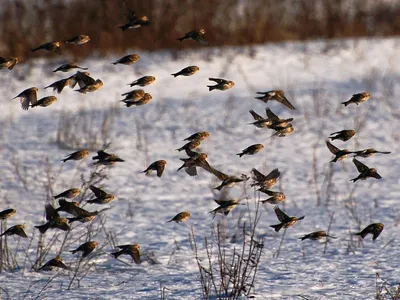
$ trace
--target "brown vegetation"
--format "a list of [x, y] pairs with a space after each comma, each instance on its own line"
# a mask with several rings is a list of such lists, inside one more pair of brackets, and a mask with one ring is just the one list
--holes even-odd
[[[76, 0], [55, 1], [51, 0], [36, 1], [28, 0], [5, 1], [0, 12], [1, 39], [0, 54], [17, 56], [24, 59], [39, 55], [48, 55], [48, 53], [32, 54], [30, 49], [46, 42], [70, 39], [79, 34], [86, 34], [91, 37], [90, 46], [86, 45], [81, 46], [65, 45], [64, 49], [75, 57], [85, 57], [93, 54], [94, 49], [100, 55], [111, 51], [122, 52], [130, 48], [149, 50], [166, 49], [179, 49], [202, 46], [192, 41], [178, 42], [177, 38], [196, 28], [203, 28], [207, 31], [205, 36], [212, 46], [256, 44], [289, 40], [301, 40], [313, 38], [327, 38], [395, 35], [400, 33], [400, 3], [396, 1], [354, 0], [239, 0], [175, 0], [171, 1], [159, 0], [98, 0], [94, 1]], [[123, 31], [117, 27], [126, 24], [124, 1], [126, 6], [136, 12], [139, 16], [146, 15], [151, 22], [150, 26]]]

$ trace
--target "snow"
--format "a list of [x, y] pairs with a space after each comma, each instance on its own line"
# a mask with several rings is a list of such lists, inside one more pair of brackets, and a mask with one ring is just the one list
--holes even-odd
[[[400, 249], [397, 244], [400, 185], [398, 174], [399, 148], [399, 95], [400, 63], [398, 53], [400, 39], [366, 39], [273, 44], [254, 47], [255, 57], [250, 57], [240, 48], [206, 49], [181, 53], [176, 61], [169, 52], [140, 53], [141, 60], [132, 66], [110, 65], [119, 56], [97, 57], [78, 63], [88, 69], [94, 79], [100, 78], [105, 84], [100, 90], [83, 95], [67, 88], [59, 95], [56, 104], [23, 111], [17, 99], [9, 101], [27, 87], [39, 87], [39, 98], [53, 94], [52, 90], [44, 87], [71, 74], [50, 72], [69, 59], [46, 60], [40, 59], [16, 66], [13, 71], [1, 70], [0, 77], [3, 100], [0, 104], [0, 159], [2, 174], [0, 181], [0, 210], [13, 207], [18, 213], [7, 221], [7, 227], [24, 222], [29, 239], [24, 240], [11, 236], [6, 239], [13, 252], [17, 249], [18, 270], [0, 273], [0, 286], [13, 299], [155, 299], [161, 296], [160, 286], [166, 288], [166, 299], [201, 299], [201, 290], [196, 263], [189, 238], [193, 226], [198, 241], [210, 236], [218, 221], [225, 222], [228, 237], [242, 230], [237, 228], [237, 218], [248, 206], [239, 206], [226, 217], [218, 215], [214, 220], [209, 212], [215, 208], [212, 190], [219, 182], [214, 176], [201, 169], [197, 177], [189, 177], [184, 171], [176, 172], [186, 154], [174, 150], [184, 145], [183, 139], [198, 131], [209, 131], [210, 137], [203, 141], [200, 150], [208, 154], [209, 164], [229, 175], [249, 174], [253, 166], [266, 174], [275, 167], [283, 173], [273, 191], [283, 189], [287, 198], [281, 207], [289, 216], [307, 216], [287, 231], [279, 257], [275, 257], [283, 232], [276, 233], [269, 226], [278, 222], [271, 205], [264, 205], [256, 234], [266, 240], [253, 294], [260, 299], [293, 299], [300, 295], [312, 299], [370, 299], [376, 296], [376, 272], [392, 287], [398, 286]], [[35, 259], [39, 233], [33, 226], [42, 224], [50, 177], [51, 191], [56, 194], [69, 188], [82, 186], [81, 174], [88, 179], [92, 166], [91, 156], [80, 162], [70, 161], [63, 164], [60, 160], [75, 149], [60, 149], [55, 141], [60, 115], [77, 116], [86, 109], [95, 133], [100, 131], [103, 113], [115, 110], [110, 126], [107, 152], [115, 153], [126, 161], [106, 168], [107, 178], [101, 183], [105, 190], [116, 195], [117, 199], [105, 207], [111, 207], [89, 225], [80, 223], [73, 226], [68, 244], [61, 255], [65, 263], [72, 267], [72, 271], [36, 272], [30, 269]], [[329, 165], [332, 156], [324, 143], [329, 134], [344, 129], [355, 129], [358, 133], [348, 142], [334, 141], [336, 147], [357, 150], [373, 147], [392, 154], [359, 159], [364, 163], [377, 168], [383, 179], [350, 182], [358, 173], [350, 159]], [[99, 234], [91, 239], [98, 241], [101, 248], [90, 261], [92, 268], [85, 277], [68, 289], [78, 257], [68, 252], [86, 241], [87, 226], [92, 226]], [[283, 118], [293, 117], [294, 133], [284, 138], [271, 137], [273, 130], [253, 128], [250, 108], [263, 115], [266, 106]], [[127, 84], [144, 75], [156, 76], [157, 82], [143, 89], [154, 97], [146, 106], [126, 108], [122, 103], [120, 94], [131, 90]], [[159, 264], [151, 264], [148, 260], [136, 266], [127, 255], [116, 260], [108, 254], [114, 251], [105, 233], [112, 233], [118, 244], [139, 243], [144, 254], [153, 253]], [[385, 223], [384, 231], [374, 243], [368, 235], [362, 243], [350, 233], [360, 230], [348, 207], [353, 207], [362, 228], [373, 222]], [[297, 110], [291, 111], [274, 100], [267, 104], [253, 98], [257, 92], [280, 88]], [[330, 234], [339, 237], [331, 240], [324, 255], [324, 245], [320, 241], [298, 240], [302, 235], [318, 230], [327, 230], [333, 212]], [[229, 190], [231, 198], [249, 196], [250, 200], [244, 200], [252, 211], [259, 196], [248, 184], [245, 189], [239, 184]], [[235, 82], [235, 87], [227, 91], [207, 91], [208, 77], [222, 77]], [[140, 173], [152, 162], [160, 159], [167, 160], [166, 170], [161, 178]], [[339, 103], [362, 91], [371, 91], [372, 98], [361, 105], [345, 107]], [[262, 142], [265, 148], [256, 155], [239, 158], [235, 154], [250, 145]], [[59, 236], [46, 259], [54, 258], [66, 234], [50, 229], [46, 236], [47, 241], [57, 232]], [[191, 77], [174, 77], [169, 75], [190, 65], [198, 65], [201, 70]], [[184, 224], [164, 223], [181, 211], [191, 211], [191, 218]], [[16, 164], [27, 185], [27, 190], [16, 175]], [[105, 206], [85, 204], [84, 209], [99, 210]], [[329, 171], [333, 177], [331, 188], [327, 187]], [[317, 189], [320, 193], [321, 205], [317, 206]], [[28, 258], [25, 262], [25, 251], [29, 247]], [[200, 252], [204, 253], [204, 245], [200, 245]], [[317, 182], [313, 183], [315, 169]]]

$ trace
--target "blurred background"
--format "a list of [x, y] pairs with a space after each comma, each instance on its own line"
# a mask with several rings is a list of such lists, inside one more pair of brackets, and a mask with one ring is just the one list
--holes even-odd
[[[206, 37], [211, 46], [250, 45], [290, 40], [327, 39], [353, 37], [398, 35], [400, 31], [400, 0], [201, 0], [90, 0], [1, 0], [2, 6], [0, 10], [0, 52], [2, 56], [16, 56], [23, 60], [29, 59], [32, 55], [29, 49], [51, 41], [63, 41], [79, 34], [88, 34], [91, 38], [91, 47], [70, 47], [66, 49], [74, 58], [83, 58], [93, 54], [101, 55], [111, 52], [122, 52], [131, 48], [152, 51], [162, 49], [180, 49], [194, 47], [202, 47], [197, 43], [180, 43], [175, 40], [187, 32], [197, 28], [205, 28]], [[117, 27], [126, 24], [126, 6], [135, 12], [139, 16], [146, 15], [152, 23], [150, 27], [123, 31]], [[34, 55], [49, 55], [47, 52]]]

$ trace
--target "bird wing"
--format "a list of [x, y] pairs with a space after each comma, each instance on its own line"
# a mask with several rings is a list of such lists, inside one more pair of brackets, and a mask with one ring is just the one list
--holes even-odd
[[209, 171], [219, 179], [219, 180], [224, 181], [228, 179], [229, 177], [228, 175], [222, 172], [221, 172], [214, 168], [210, 166], [210, 170]]
[[140, 254], [139, 250], [135, 248], [136, 249], [133, 249], [130, 253], [130, 254], [132, 258], [136, 264], [140, 264], [141, 262]]
[[276, 97], [277, 101], [284, 105], [290, 109], [295, 110], [295, 107], [289, 102], [285, 96], [281, 94], [277, 94]]
[[197, 171], [196, 167], [193, 166], [185, 168], [185, 171], [188, 175], [193, 176], [197, 176], [198, 174], [197, 175]]
[[93, 185], [89, 185], [91, 186], [89, 187], [91, 191], [95, 194], [95, 196], [99, 198], [103, 198], [107, 193], [103, 190]]
[[157, 166], [157, 176], [160, 177], [161, 177], [163, 173], [165, 168], [165, 164], [163, 164], [159, 163]]
[[328, 141], [326, 141], [326, 144], [331, 153], [335, 155], [336, 153], [340, 151], [341, 150]]
[[264, 118], [256, 113], [254, 110], [250, 110], [249, 113], [253, 116], [254, 120], [259, 121], [264, 120]]
[[284, 213], [277, 205], [276, 207], [275, 205], [274, 210], [279, 221], [283, 223], [284, 222], [290, 217]]
[[274, 121], [280, 120], [279, 119], [279, 117], [272, 112], [269, 108], [266, 108], [266, 114], [268, 118]]
[[278, 169], [276, 169], [278, 168], [274, 169], [268, 174], [267, 175], [265, 179], [268, 180], [272, 179], [277, 178], [280, 176], [280, 173]]
[[357, 168], [358, 172], [361, 173], [365, 171], [369, 170], [369, 167], [368, 167], [359, 161], [357, 159], [353, 158], [353, 162]]
[[46, 204], [45, 206], [46, 220], [48, 221], [55, 218], [59, 218], [60, 216], [54, 207], [50, 204]]
[[218, 78], [209, 78], [210, 81], [213, 81], [219, 84], [226, 83], [226, 80]]
[[253, 176], [253, 180], [260, 181], [261, 181], [265, 180], [266, 176], [257, 170], [258, 169], [253, 168], [252, 170]]

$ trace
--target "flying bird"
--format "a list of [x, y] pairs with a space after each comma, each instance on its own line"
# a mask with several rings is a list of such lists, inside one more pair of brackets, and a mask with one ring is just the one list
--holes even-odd
[[264, 96], [256, 97], [255, 98], [260, 100], [266, 103], [271, 100], [275, 100], [279, 102], [290, 109], [295, 110], [295, 108], [288, 100], [285, 96], [283, 91], [281, 90], [269, 90], [271, 91], [263, 92], [258, 92], [255, 94], [259, 94]]
[[[280, 174], [279, 170], [277, 168], [272, 170], [271, 172], [266, 175], [263, 174], [256, 169], [254, 167], [252, 170], [252, 177], [253, 183], [251, 184], [252, 188], [254, 186], [259, 186], [263, 189], [268, 190], [272, 188], [277, 182], [278, 177], [279, 178]], [[260, 189], [260, 191], [264, 192], [264, 191]]]
[[153, 170], [157, 172], [157, 176], [160, 177], [162, 176], [163, 172], [164, 172], [165, 166], [168, 163], [164, 160], [160, 160], [153, 162], [146, 170], [142, 171], [142, 173], [146, 173], [146, 175], [149, 175]]
[[376, 149], [372, 148], [362, 150], [358, 151], [351, 152], [355, 154], [354, 156], [356, 157], [358, 156], [366, 158], [372, 156], [377, 153], [384, 154], [389, 154], [392, 152], [386, 151], [377, 151]]
[[72, 38], [64, 41], [64, 43], [68, 44], [81, 45], [86, 43], [90, 41], [90, 37], [87, 35], [81, 34], [76, 36], [75, 36]]
[[126, 105], [126, 107], [137, 106], [145, 105], [145, 104], [149, 103], [152, 99], [152, 98], [151, 94], [147, 93], [146, 93], [138, 100], [122, 100]]
[[34, 52], [40, 50], [44, 50], [57, 53], [57, 54], [61, 54], [61, 50], [60, 45], [61, 47], [61, 42], [57, 42], [59, 41], [55, 42], [50, 42], [43, 44], [36, 48], [34, 48], [30, 51]]
[[260, 202], [265, 203], [269, 203], [275, 205], [283, 202], [286, 198], [285, 194], [282, 192], [277, 192], [268, 190], [264, 188], [262, 188], [258, 191], [260, 191], [267, 194], [267, 195], [272, 196], [264, 200], [260, 200]]
[[355, 182], [358, 180], [364, 180], [370, 177], [377, 179], [381, 179], [382, 177], [378, 174], [376, 169], [374, 168], [370, 168], [356, 159], [354, 158], [353, 157], [353, 162], [357, 168], [357, 169], [360, 174], [356, 177], [350, 180], [351, 181]]
[[72, 83], [71, 79], [70, 78], [66, 78], [55, 82], [50, 85], [45, 87], [44, 89], [51, 88], [49, 87], [53, 88], [53, 91], [57, 91], [57, 93], [61, 93], [64, 88], [71, 85]]
[[69, 269], [64, 263], [60, 257], [58, 257], [53, 259], [52, 259], [47, 262], [41, 267], [40, 266], [39, 270], [47, 271], [50, 271], [54, 269], [55, 268]]
[[123, 102], [127, 104], [131, 102], [135, 102], [141, 99], [145, 95], [145, 91], [142, 89], [137, 89], [121, 94], [121, 96], [125, 96], [125, 99], [121, 100], [121, 102]]
[[71, 188], [55, 196], [54, 195], [54, 199], [63, 198], [74, 198], [81, 194], [81, 190], [77, 188]]
[[0, 220], [5, 220], [11, 217], [16, 214], [16, 210], [14, 209], [5, 209], [7, 210], [0, 211]]
[[37, 101], [36, 103], [32, 104], [31, 105], [32, 108], [38, 106], [45, 107], [49, 106], [57, 101], [57, 98], [54, 96], [49, 96], [42, 98], [38, 100]]
[[235, 200], [220, 200], [214, 199], [215, 202], [219, 205], [217, 208], [212, 211], [209, 212], [213, 214], [213, 218], [215, 218], [216, 214], [219, 213], [223, 214], [226, 216], [228, 215], [230, 211], [234, 209], [235, 207], [239, 205], [239, 200], [233, 199]]
[[278, 206], [275, 206], [274, 209], [276, 215], [278, 219], [281, 223], [276, 225], [271, 225], [270, 227], [274, 228], [276, 232], [279, 232], [281, 228], [287, 228], [291, 227], [297, 223], [297, 221], [304, 219], [304, 216], [300, 217], [290, 217], [287, 215], [281, 210], [280, 210]]
[[131, 86], [131, 87], [136, 85], [144, 87], [145, 86], [147, 86], [155, 82], [156, 78], [153, 76], [144, 76], [136, 80], [129, 84], [127, 84]]
[[208, 41], [204, 38], [204, 36], [206, 32], [204, 29], [199, 29], [188, 32], [184, 36], [177, 39], [178, 40], [181, 42], [184, 40], [189, 39], [193, 40], [199, 43], [204, 46], [206, 46], [208, 45]]
[[135, 12], [127, 7], [126, 7], [125, 3], [123, 3], [126, 11], [125, 16], [128, 22], [127, 24], [118, 27], [123, 31], [130, 29], [134, 29], [139, 28], [143, 26], [148, 26], [152, 23], [149, 21], [147, 16], [144, 16], [138, 17]]
[[22, 109], [27, 110], [29, 109], [30, 105], [36, 104], [37, 100], [37, 96], [38, 88], [34, 87], [33, 87], [25, 90], [12, 99], [12, 100], [16, 98], [20, 98], [20, 101]]
[[261, 144], [256, 144], [252, 145], [243, 150], [242, 151], [241, 153], [237, 153], [238, 156], [241, 157], [244, 155], [253, 155], [259, 152], [264, 149], [264, 146]]
[[110, 254], [112, 255], [116, 258], [123, 254], [130, 255], [133, 260], [136, 264], [141, 264], [140, 249], [141, 248], [139, 244], [129, 244], [127, 245], [120, 245], [115, 247], [121, 249], [121, 250]]
[[190, 212], [188, 212], [184, 211], [179, 213], [170, 220], [165, 223], [168, 223], [174, 221], [174, 222], [179, 223], [187, 221], [190, 217], [191, 216]]
[[73, 160], [77, 161], [81, 160], [85, 158], [89, 155], [89, 151], [86, 149], [82, 149], [84, 150], [79, 150], [70, 154], [68, 154], [66, 158], [62, 159], [62, 160], [64, 163], [69, 160]]
[[20, 60], [16, 57], [11, 57], [3, 58], [5, 57], [0, 57], [0, 69], [9, 68], [7, 69], [12, 70], [19, 61]]
[[140, 60], [140, 56], [137, 54], [130, 54], [118, 59], [112, 63], [114, 65], [119, 64], [130, 65], [135, 63], [139, 61]]
[[97, 246], [98, 246], [98, 242], [94, 241], [89, 241], [81, 245], [77, 248], [74, 250], [69, 251], [73, 254], [74, 254], [77, 252], [82, 252], [82, 258], [88, 257], [87, 256], [91, 253], [92, 253]]
[[46, 213], [46, 217], [47, 223], [43, 224], [44, 225], [35, 226], [35, 228], [39, 229], [39, 230], [41, 234], [45, 234], [47, 230], [52, 228], [55, 229], [59, 229], [65, 231], [69, 231], [70, 229], [69, 225], [68, 224], [68, 220], [65, 218], [61, 218], [60, 216], [54, 207], [50, 204], [46, 204], [45, 209]]
[[361, 231], [357, 233], [354, 234], [357, 235], [361, 236], [362, 240], [366, 235], [371, 234], [373, 235], [373, 240], [376, 240], [383, 230], [384, 228], [384, 224], [380, 223], [374, 223], [369, 225]]
[[333, 236], [328, 235], [325, 231], [317, 231], [309, 234], [307, 234], [300, 238], [298, 238], [302, 240], [302, 241], [306, 239], [315, 240], [319, 240], [323, 238], [323, 237], [327, 237], [335, 239], [338, 238]]
[[354, 130], [340, 130], [342, 131], [335, 132], [330, 134], [330, 137], [329, 137], [332, 141], [336, 139], [343, 141], [346, 141], [352, 138], [356, 133], [356, 131]]
[[343, 102], [341, 103], [345, 105], [345, 107], [352, 103], [355, 103], [356, 105], [360, 105], [359, 104], [367, 101], [370, 97], [371, 96], [369, 92], [361, 92], [363, 93], [354, 94], [351, 98], [351, 99], [345, 102]]
[[226, 80], [227, 79], [213, 78], [209, 78], [210, 81], [213, 81], [217, 83], [216, 85], [210, 86], [212, 85], [208, 85], [206, 86], [210, 89], [208, 90], [211, 91], [215, 89], [223, 91], [227, 90], [233, 87], [236, 84], [232, 81]]
[[93, 83], [85, 85], [85, 86], [77, 90], [74, 90], [80, 93], [85, 94], [88, 92], [92, 92], [96, 91], [102, 87], [103, 86], [103, 82], [99, 79], [98, 79], [93, 82]]
[[192, 141], [196, 140], [198, 141], [202, 141], [210, 136], [209, 132], [205, 131], [203, 132], [197, 132], [184, 139], [183, 141]]
[[114, 154], [109, 154], [102, 150], [98, 150], [96, 156], [92, 157], [92, 160], [98, 160], [94, 163], [96, 164], [107, 165], [112, 165], [116, 163], [117, 162], [122, 162], [126, 161], [122, 159], [121, 158]]
[[352, 152], [347, 149], [340, 149], [335, 146], [327, 140], [326, 139], [326, 144], [331, 153], [335, 155], [335, 157], [329, 162], [335, 162], [340, 161], [346, 158]]
[[94, 204], [92, 203], [99, 204], [106, 204], [114, 200], [116, 197], [112, 194], [105, 192], [104, 190], [93, 185], [90, 185], [90, 190], [94, 193], [96, 198], [92, 199], [87, 201], [87, 203]]
[[180, 151], [187, 150], [192, 150], [197, 148], [200, 147], [201, 143], [201, 141], [199, 140], [194, 140], [190, 141], [183, 146], [177, 149], [176, 150], [180, 152]]
[[231, 176], [229, 176], [213, 168], [212, 173], [219, 178], [223, 182], [218, 186], [213, 189], [215, 189], [220, 190], [225, 187], [232, 187], [237, 183], [241, 182], [246, 181], [249, 179], [245, 174], [242, 174], [241, 177]]
[[23, 238], [27, 238], [27, 235], [24, 230], [25, 226], [22, 224], [18, 224], [20, 225], [15, 225], [9, 228], [4, 232], [0, 235], [1, 236], [5, 235], [9, 236], [13, 235], [17, 235]]
[[170, 74], [173, 75], [174, 77], [181, 76], [189, 76], [194, 75], [198, 70], [199, 72], [199, 67], [195, 66], [190, 66], [183, 69], [176, 73]]

